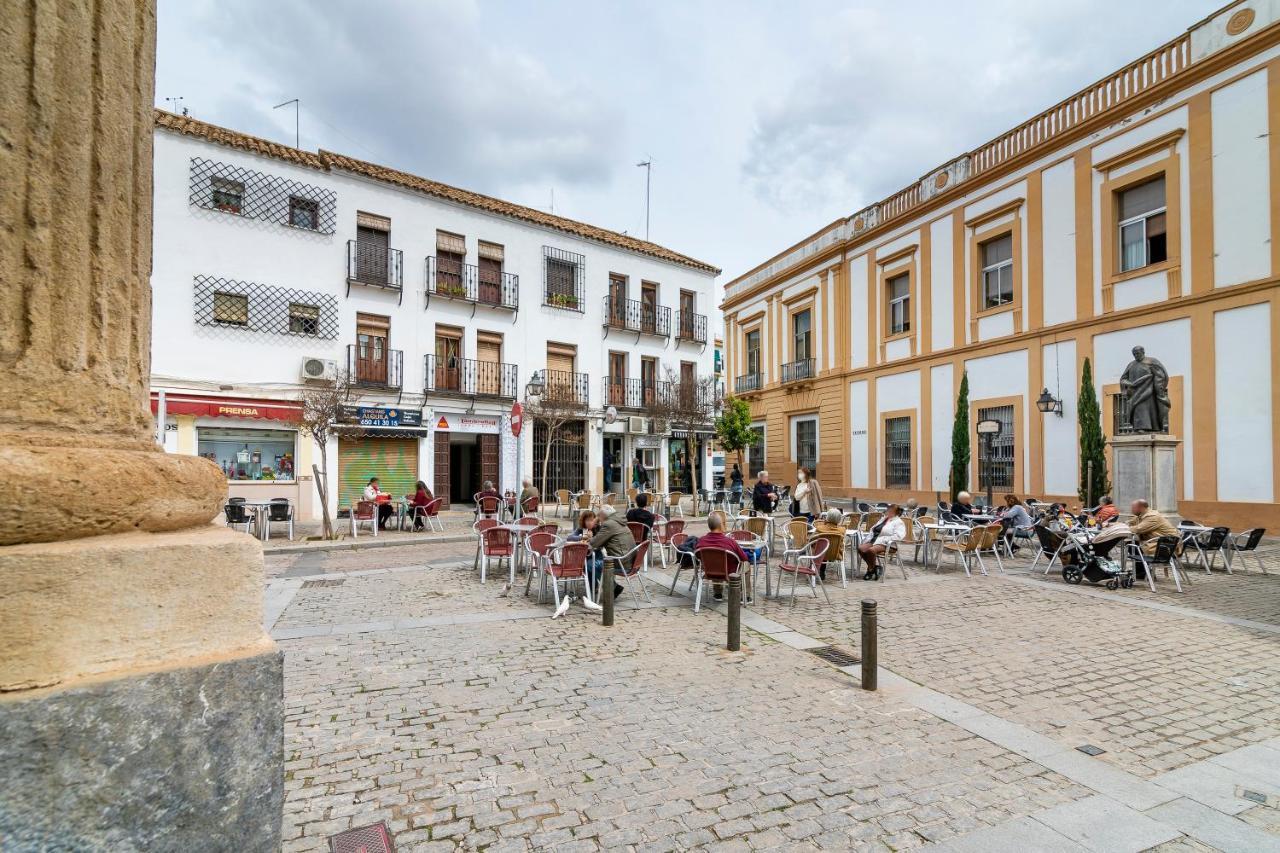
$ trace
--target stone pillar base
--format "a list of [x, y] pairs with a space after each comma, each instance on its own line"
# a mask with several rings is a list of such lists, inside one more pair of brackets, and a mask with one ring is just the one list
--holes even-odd
[[0, 841], [7, 850], [204, 850], [279, 851], [283, 790], [283, 666], [281, 652], [272, 650], [243, 657], [116, 678], [80, 682], [72, 687], [40, 690], [0, 699], [0, 809]]
[[1177, 450], [1180, 440], [1167, 435], [1151, 434], [1117, 435], [1110, 442], [1113, 451], [1114, 469], [1113, 477], [1115, 502], [1122, 512], [1127, 512], [1132, 500], [1145, 499], [1152, 508], [1167, 516], [1177, 515]]

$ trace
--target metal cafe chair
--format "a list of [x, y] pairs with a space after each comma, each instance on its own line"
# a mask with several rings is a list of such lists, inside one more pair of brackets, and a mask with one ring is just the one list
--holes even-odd
[[294, 537], [294, 509], [288, 498], [272, 498], [269, 503], [264, 521], [265, 528], [263, 532], [264, 537], [269, 540], [272, 523], [286, 524], [288, 540], [292, 541]]

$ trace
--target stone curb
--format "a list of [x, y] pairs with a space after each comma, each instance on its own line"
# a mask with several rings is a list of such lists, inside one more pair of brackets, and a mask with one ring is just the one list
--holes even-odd
[[467, 542], [475, 542], [474, 534], [453, 534], [430, 538], [401, 540], [379, 541], [372, 537], [365, 541], [352, 541], [326, 542], [278, 547], [267, 547], [263, 549], [264, 556], [274, 556], [303, 553], [341, 551], [413, 546], [420, 546]]

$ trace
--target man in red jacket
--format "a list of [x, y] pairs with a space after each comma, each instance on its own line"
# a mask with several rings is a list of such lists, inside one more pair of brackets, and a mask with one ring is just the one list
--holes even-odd
[[[737, 541], [723, 532], [723, 525], [720, 515], [712, 514], [708, 519], [708, 532], [699, 537], [695, 550], [699, 552], [712, 548], [729, 552], [732, 558], [729, 562], [730, 573], [737, 571], [739, 564], [750, 560]], [[722, 584], [713, 582], [713, 595], [716, 600], [722, 600]]]

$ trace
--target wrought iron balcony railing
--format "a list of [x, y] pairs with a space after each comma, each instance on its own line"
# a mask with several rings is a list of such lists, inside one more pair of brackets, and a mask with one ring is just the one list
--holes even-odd
[[622, 409], [643, 410], [652, 408], [660, 401], [664, 400], [670, 392], [669, 387], [671, 383], [664, 381], [648, 381], [632, 378], [605, 377], [603, 381], [604, 405]]
[[352, 381], [357, 385], [382, 388], [401, 389], [403, 385], [403, 351], [388, 349], [376, 344], [352, 344], [347, 347], [347, 368]]
[[544, 305], [585, 313], [585, 256], [548, 246], [544, 246]]
[[510, 310], [518, 310], [518, 276], [512, 273], [491, 271], [445, 258], [430, 256], [426, 260], [427, 301], [433, 296]]
[[666, 394], [666, 402], [668, 406], [687, 411], [695, 407], [709, 413], [714, 409], [718, 408], [722, 394], [722, 386], [705, 384], [697, 380], [690, 382], [673, 382], [667, 383]]
[[358, 240], [349, 240], [348, 244], [347, 265], [348, 295], [352, 283], [394, 290], [403, 293], [403, 280], [402, 251]]
[[539, 373], [544, 384], [543, 399], [550, 403], [585, 407], [589, 405], [589, 376], [584, 373], [546, 369]]
[[675, 316], [676, 326], [676, 336], [678, 340], [687, 341], [703, 344], [707, 343], [707, 316], [691, 312], [676, 312]]
[[517, 394], [517, 365], [513, 364], [461, 358], [443, 358], [429, 353], [425, 358], [425, 394], [442, 394], [509, 399], [514, 399]]
[[665, 337], [670, 337], [671, 311], [669, 307], [651, 304], [638, 300], [623, 299], [605, 295], [604, 300], [604, 326], [613, 329], [618, 329]]
[[734, 385], [736, 394], [743, 394], [758, 391], [762, 388], [762, 374], [758, 373], [752, 373], [736, 377]]
[[787, 383], [812, 379], [815, 375], [815, 359], [809, 358], [783, 364], [781, 370], [781, 383]]

